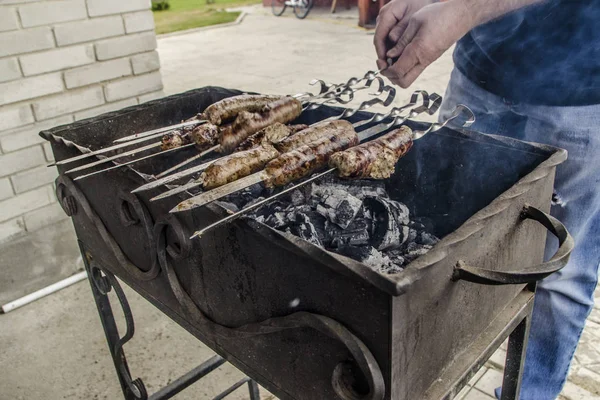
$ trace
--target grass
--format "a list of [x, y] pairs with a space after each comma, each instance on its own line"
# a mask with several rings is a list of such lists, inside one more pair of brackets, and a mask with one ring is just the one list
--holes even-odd
[[261, 0], [217, 0], [213, 3], [207, 5], [206, 0], [169, 0], [170, 8], [166, 10], [154, 11], [154, 17], [157, 34], [168, 33], [183, 30], [225, 23], [232, 22], [239, 16], [240, 12], [225, 12], [225, 8], [261, 3]]

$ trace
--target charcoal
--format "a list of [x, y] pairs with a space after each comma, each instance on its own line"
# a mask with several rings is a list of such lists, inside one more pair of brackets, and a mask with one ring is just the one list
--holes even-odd
[[435, 236], [427, 232], [423, 231], [419, 232], [416, 238], [416, 243], [420, 244], [425, 245], [433, 246], [439, 242], [439, 239]]
[[346, 181], [343, 183], [336, 182], [334, 179], [329, 181], [322, 181], [318, 183], [313, 183], [310, 188], [310, 197], [317, 197], [322, 198], [327, 196], [334, 192], [340, 191], [364, 201], [365, 197], [388, 197], [384, 183], [380, 181], [364, 180]]
[[336, 233], [336, 235], [332, 237], [332, 246], [337, 248], [350, 245], [355, 246], [363, 246], [369, 244], [370, 240], [370, 222], [364, 219], [356, 219], [347, 228]]
[[218, 201], [219, 205], [223, 207], [229, 211], [234, 212], [235, 212], [239, 211], [239, 207], [235, 204], [230, 202], [222, 201]]
[[288, 222], [285, 217], [285, 213], [281, 212], [275, 212], [273, 213], [267, 217], [261, 216], [262, 217], [266, 219], [264, 220], [267, 225], [276, 229], [286, 226]]
[[319, 238], [319, 235], [314, 225], [310, 222], [302, 222], [304, 223], [295, 224], [289, 227], [289, 232], [294, 235], [310, 242], [318, 246], [323, 247], [323, 245]]
[[384, 274], [394, 274], [400, 272], [404, 269], [403, 263], [398, 263], [394, 260], [388, 264], [377, 267], [377, 271]]
[[314, 228], [318, 237], [320, 242], [325, 246], [329, 240], [325, 227], [327, 220], [323, 216], [316, 212], [310, 210], [305, 212], [298, 212], [295, 217], [296, 223], [310, 223]]
[[304, 204], [306, 201], [306, 197], [305, 199], [304, 193], [299, 190], [294, 190], [290, 195], [291, 202], [294, 206], [298, 206]]
[[404, 227], [408, 229], [407, 235], [404, 242], [406, 244], [416, 242], [416, 240], [418, 236], [418, 231], [414, 229], [406, 227]]
[[366, 210], [371, 213], [373, 221], [372, 243], [375, 248], [379, 250], [383, 250], [392, 249], [400, 246], [407, 240], [410, 230], [405, 224], [409, 223], [409, 212], [407, 208], [404, 204], [384, 198], [367, 197], [364, 201], [364, 206]]

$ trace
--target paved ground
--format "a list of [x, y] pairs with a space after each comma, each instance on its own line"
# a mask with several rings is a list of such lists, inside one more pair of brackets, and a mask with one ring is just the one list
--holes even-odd
[[[217, 85], [254, 91], [278, 93], [294, 93], [311, 89], [306, 83], [316, 77], [337, 83], [374, 67], [374, 55], [369, 32], [359, 29], [352, 13], [343, 12], [333, 21], [326, 13], [312, 13], [308, 20], [301, 21], [291, 18], [275, 18], [259, 9], [252, 9], [241, 25], [158, 39], [166, 94], [170, 94], [205, 85]], [[87, 282], [82, 282], [16, 311], [0, 317], [0, 345], [3, 350], [0, 354], [0, 399], [119, 399], [119, 389]], [[126, 290], [136, 321], [136, 335], [126, 348], [130, 366], [136, 377], [142, 377], [151, 393], [211, 356], [212, 352], [130, 290]], [[600, 308], [595, 308], [587, 325], [562, 399], [600, 399]], [[464, 399], [490, 399], [493, 388], [499, 385], [504, 355], [500, 349], [460, 395]], [[239, 371], [225, 365], [207, 379], [178, 395], [176, 399], [209, 399], [241, 377]], [[423, 74], [414, 87], [443, 94], [452, 66], [450, 54], [446, 54]], [[409, 96], [409, 90], [398, 95], [398, 105]], [[246, 393], [240, 389], [233, 398], [247, 398]]]

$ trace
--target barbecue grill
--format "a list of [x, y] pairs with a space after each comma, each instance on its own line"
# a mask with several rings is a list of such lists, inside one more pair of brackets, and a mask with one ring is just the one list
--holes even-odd
[[[149, 181], [151, 176], [195, 154], [192, 149], [155, 157], [76, 182], [62, 172], [56, 182], [57, 197], [66, 213], [72, 218], [125, 398], [146, 398], [142, 380], [132, 378], [121, 346], [133, 336], [133, 319], [115, 276], [121, 279], [176, 322], [281, 399], [451, 399], [511, 332], [503, 398], [516, 398], [536, 281], [560, 269], [567, 262], [573, 243], [563, 225], [548, 215], [556, 166], [566, 159], [566, 150], [511, 139], [445, 128], [424, 138], [397, 164], [396, 173], [384, 182], [391, 199], [402, 202], [442, 240], [396, 274], [382, 274], [364, 264], [248, 218], [215, 229], [198, 239], [188, 239], [194, 231], [227, 215], [228, 211], [218, 202], [183, 213], [171, 214], [167, 211], [190, 195], [184, 193], [158, 202], [148, 201], [166, 188], [131, 194], [132, 190]], [[116, 139], [143, 130], [181, 122], [216, 101], [242, 92], [209, 86], [42, 132], [41, 136], [50, 142], [57, 161], [109, 145]], [[118, 336], [106, 294], [113, 287], [125, 309], [128, 329], [123, 338]], [[168, 398], [218, 366], [219, 359], [194, 371], [152, 398]], [[302, 114], [297, 123], [309, 124], [340, 113], [338, 108], [324, 106]], [[552, 259], [542, 263], [547, 229], [559, 238], [559, 248]], [[258, 398], [255, 382], [250, 380], [251, 398]], [[416, 130], [426, 125], [409, 123]]]

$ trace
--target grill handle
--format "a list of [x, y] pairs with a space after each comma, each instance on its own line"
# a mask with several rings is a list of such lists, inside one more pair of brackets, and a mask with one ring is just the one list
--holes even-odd
[[526, 204], [521, 214], [521, 220], [531, 219], [537, 221], [543, 225], [554, 235], [559, 239], [559, 248], [552, 258], [548, 261], [521, 271], [500, 271], [484, 269], [467, 265], [461, 260], [458, 261], [453, 272], [452, 279], [454, 281], [462, 280], [487, 285], [526, 284], [534, 283], [545, 278], [561, 269], [568, 263], [570, 256], [575, 244], [573, 239], [565, 227], [560, 221], [548, 214], [532, 206]]

